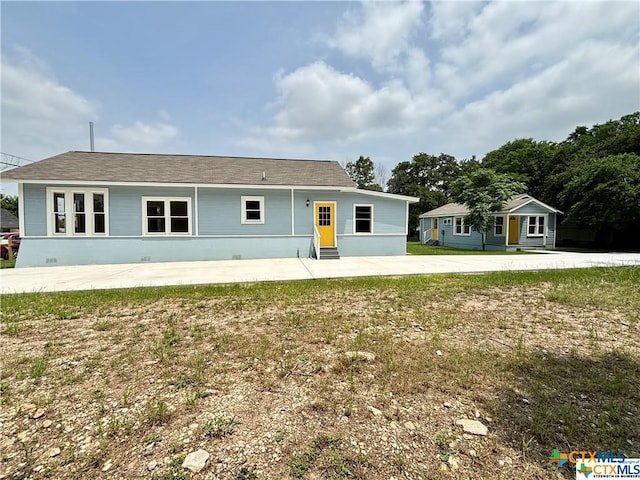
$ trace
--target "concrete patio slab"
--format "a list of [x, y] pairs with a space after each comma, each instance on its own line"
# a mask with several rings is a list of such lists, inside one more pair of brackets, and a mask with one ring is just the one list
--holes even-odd
[[181, 285], [240, 283], [287, 280], [371, 276], [388, 276], [445, 273], [471, 273], [497, 271], [537, 270], [631, 265], [640, 266], [640, 253], [577, 253], [561, 252], [553, 255], [466, 255], [371, 257], [355, 257], [321, 261], [305, 258], [212, 261], [135, 264], [95, 265], [4, 269], [0, 270], [0, 294], [35, 292], [45, 292]]

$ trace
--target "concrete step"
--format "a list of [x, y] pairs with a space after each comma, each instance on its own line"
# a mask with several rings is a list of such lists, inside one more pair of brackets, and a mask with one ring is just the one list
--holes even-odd
[[322, 260], [340, 259], [339, 250], [335, 247], [321, 247], [320, 250], [320, 254], [319, 258]]

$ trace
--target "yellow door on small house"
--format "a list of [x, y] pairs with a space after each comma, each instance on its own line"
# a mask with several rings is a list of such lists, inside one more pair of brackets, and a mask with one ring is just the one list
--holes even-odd
[[509, 217], [508, 228], [508, 244], [517, 244], [519, 240], [519, 217], [513, 215]]
[[436, 217], [435, 216], [432, 220], [432, 226], [431, 239], [435, 241], [439, 240], [438, 239], [438, 218]]
[[315, 224], [318, 229], [320, 237], [320, 247], [335, 247], [335, 203], [325, 202], [317, 202], [315, 205]]

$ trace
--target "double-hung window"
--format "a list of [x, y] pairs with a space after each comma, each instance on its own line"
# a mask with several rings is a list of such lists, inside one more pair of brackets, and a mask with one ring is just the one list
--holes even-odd
[[143, 229], [144, 235], [190, 235], [192, 222], [191, 217], [191, 197], [185, 197], [167, 198], [161, 197], [142, 197], [143, 221]]
[[265, 224], [264, 203], [264, 196], [241, 196], [241, 224]]
[[494, 236], [504, 236], [505, 233], [504, 230], [505, 217], [501, 216], [496, 216], [494, 222]]
[[471, 235], [470, 225], [464, 223], [464, 217], [454, 217], [454, 230], [453, 234], [456, 235], [465, 235], [467, 236]]
[[543, 236], [545, 231], [545, 216], [528, 216], [528, 232], [527, 236]]
[[359, 234], [364, 233], [373, 234], [373, 205], [354, 205], [354, 234]]
[[51, 187], [47, 189], [47, 204], [48, 214], [47, 230], [49, 236], [103, 236], [108, 235], [107, 189], [62, 189]]

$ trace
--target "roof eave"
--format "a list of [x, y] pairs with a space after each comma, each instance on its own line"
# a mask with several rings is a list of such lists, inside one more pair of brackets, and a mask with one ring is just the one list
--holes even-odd
[[356, 187], [344, 187], [340, 190], [346, 193], [357, 193], [366, 195], [392, 199], [406, 201], [410, 203], [415, 203], [419, 202], [420, 198], [416, 197], [390, 193], [377, 191], [372, 190], [360, 189]]
[[351, 187], [346, 187], [342, 185], [303, 185], [281, 184], [256, 184], [224, 183], [215, 184], [211, 183], [169, 182], [141, 182], [109, 181], [65, 180], [20, 179], [6, 179], [5, 180], [18, 183], [26, 183], [35, 184], [84, 186], [88, 185], [105, 186], [152, 186], [175, 187], [221, 188], [251, 188], [256, 189], [260, 188], [269, 189], [290, 189], [311, 190], [318, 189], [331, 190], [356, 189]]

